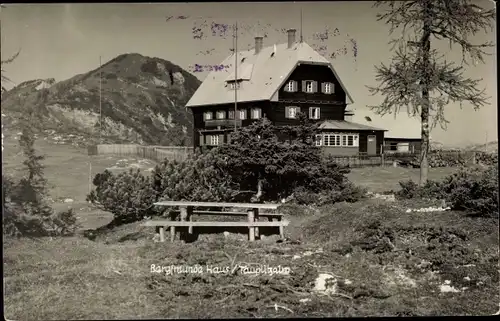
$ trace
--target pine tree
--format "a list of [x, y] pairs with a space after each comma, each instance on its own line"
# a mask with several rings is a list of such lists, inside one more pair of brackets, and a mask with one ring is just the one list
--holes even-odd
[[[484, 61], [484, 56], [488, 54], [485, 49], [494, 45], [490, 42], [478, 44], [474, 44], [467, 38], [483, 31], [493, 30], [494, 10], [485, 10], [468, 0], [414, 0], [412, 1], [377, 1], [375, 7], [389, 9], [384, 13], [377, 14], [378, 20], [390, 25], [390, 34], [398, 32], [397, 39], [391, 41], [396, 51], [389, 66], [382, 64], [376, 67], [376, 78], [379, 83], [379, 87], [368, 87], [372, 94], [380, 94], [385, 97], [380, 105], [370, 107], [379, 114], [398, 113], [402, 107], [406, 107], [409, 114], [413, 116], [420, 115], [421, 127], [420, 183], [424, 186], [428, 176], [428, 154], [430, 146], [430, 129], [438, 124], [445, 130], [448, 122], [445, 117], [444, 107], [451, 103], [459, 103], [461, 107], [464, 102], [468, 102], [476, 110], [487, 104], [488, 98], [478, 87], [480, 79], [469, 79], [463, 75], [464, 67], [471, 60], [476, 64]], [[462, 65], [447, 61], [436, 49], [431, 49], [431, 41], [448, 40], [451, 45], [462, 47]]]
[[274, 201], [290, 196], [294, 190], [300, 187], [314, 193], [323, 190], [341, 190], [345, 187], [347, 170], [342, 169], [333, 162], [323, 157], [321, 149], [315, 146], [314, 139], [317, 129], [317, 125], [307, 120], [306, 116], [300, 115], [298, 125], [281, 127], [273, 125], [269, 120], [264, 118], [240, 129], [232, 135], [231, 144], [219, 146], [214, 151], [219, 154], [218, 158], [224, 160], [224, 171], [230, 174], [243, 190], [255, 190], [253, 201], [258, 202], [266, 200]]

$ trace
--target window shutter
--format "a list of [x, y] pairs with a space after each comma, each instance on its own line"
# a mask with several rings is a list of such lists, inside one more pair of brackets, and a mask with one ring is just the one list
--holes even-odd
[[302, 82], [302, 92], [306, 92], [306, 82], [304, 79]]
[[289, 118], [290, 114], [290, 107], [285, 107], [285, 118]]
[[313, 117], [313, 108], [311, 107], [309, 107], [309, 118], [312, 119]]
[[321, 91], [322, 93], [326, 93], [326, 83], [321, 83]]
[[316, 93], [318, 90], [318, 85], [317, 87], [318, 83], [315, 81], [313, 81], [313, 93]]
[[335, 93], [335, 84], [334, 83], [330, 83], [331, 89], [332, 90], [330, 90], [332, 94]]
[[297, 90], [297, 81], [292, 81], [292, 85], [293, 83], [292, 87], [294, 92], [298, 91]]
[[199, 144], [200, 146], [204, 146], [205, 145], [205, 141], [203, 140], [205, 140], [205, 136], [202, 134], [200, 134], [199, 137]]
[[220, 145], [224, 144], [224, 135], [222, 134], [220, 135], [219, 136], [218, 145]]
[[260, 118], [262, 118], [262, 109], [260, 108], [258, 109], [259, 117]]
[[296, 108], [296, 112], [297, 114], [301, 112], [301, 108], [297, 106], [298, 107], [294, 107]]
[[289, 92], [289, 82], [286, 82], [284, 87], [284, 91], [287, 92]]

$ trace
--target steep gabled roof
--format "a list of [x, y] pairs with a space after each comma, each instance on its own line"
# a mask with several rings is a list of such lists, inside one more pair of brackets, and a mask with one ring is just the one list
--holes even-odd
[[[238, 52], [238, 79], [245, 80], [237, 93], [239, 102], [270, 100], [283, 85], [298, 64], [303, 63], [329, 66], [346, 94], [347, 104], [352, 104], [353, 100], [330, 62], [305, 43], [295, 43], [289, 50], [287, 43], [265, 47], [256, 55], [253, 50]], [[235, 56], [233, 53], [220, 64], [231, 66], [221, 71], [211, 71], [187, 104], [186, 107], [192, 107], [221, 104], [234, 103], [234, 90], [229, 90], [225, 85], [226, 81], [234, 79], [235, 66]], [[275, 55], [271, 55], [275, 50]]]

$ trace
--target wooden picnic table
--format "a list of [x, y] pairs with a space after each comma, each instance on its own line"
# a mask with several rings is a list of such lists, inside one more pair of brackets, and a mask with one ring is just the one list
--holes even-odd
[[[146, 226], [154, 226], [159, 227], [160, 239], [161, 243], [165, 241], [164, 232], [165, 227], [170, 227], [170, 233], [171, 241], [175, 241], [176, 227], [188, 227], [188, 234], [193, 234], [193, 227], [240, 227], [244, 226], [249, 228], [249, 240], [254, 241], [256, 237], [260, 237], [259, 227], [275, 226], [279, 228], [280, 236], [284, 238], [284, 228], [288, 223], [282, 221], [283, 214], [261, 212], [258, 210], [276, 210], [280, 205], [276, 204], [240, 203], [206, 202], [175, 201], [163, 201], [152, 204], [156, 206], [178, 207], [181, 209], [174, 212], [180, 212], [180, 222], [176, 220], [178, 216], [171, 216], [170, 220], [151, 220], [143, 224]], [[193, 214], [206, 215], [247, 216], [247, 222], [193, 222]], [[247, 209], [247, 212], [237, 211], [228, 211], [194, 210], [195, 207], [208, 208], [216, 208]], [[259, 217], [267, 217], [270, 222], [258, 222]]]

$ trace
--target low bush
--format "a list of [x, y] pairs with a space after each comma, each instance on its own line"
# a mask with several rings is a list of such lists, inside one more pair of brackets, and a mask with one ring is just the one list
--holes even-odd
[[349, 182], [345, 184], [341, 190], [327, 190], [319, 192], [312, 192], [308, 190], [304, 187], [300, 187], [295, 190], [292, 196], [292, 201], [297, 204], [302, 205], [311, 205], [320, 206], [329, 204], [333, 204], [339, 202], [347, 202], [351, 203], [356, 202], [362, 199], [366, 198], [367, 192], [366, 188], [360, 187]]
[[400, 182], [401, 190], [395, 193], [397, 197], [406, 199], [415, 198], [429, 198], [442, 199], [447, 201], [453, 209], [466, 211], [472, 214], [498, 217], [498, 166], [494, 165], [482, 170], [476, 169], [462, 169], [455, 173], [446, 177], [441, 181], [427, 181], [426, 185], [421, 187], [411, 180]]
[[[96, 188], [87, 196], [87, 200], [114, 215], [114, 220], [107, 226], [110, 227], [142, 220], [146, 216], [160, 215], [160, 212], [153, 207], [153, 203], [164, 200], [189, 201], [232, 201], [240, 192], [238, 187], [226, 173], [222, 171], [213, 152], [209, 152], [202, 154], [195, 154], [185, 161], [181, 162], [165, 160], [162, 164], [156, 166], [151, 176], [144, 175], [138, 170], [132, 170], [116, 175], [108, 171], [96, 175], [93, 181]], [[242, 201], [250, 201], [248, 197]]]
[[153, 172], [153, 183], [159, 200], [196, 201], [231, 201], [239, 192], [239, 186], [227, 172], [223, 170], [223, 161], [214, 149], [203, 154], [195, 154], [183, 162], [171, 161], [165, 160], [164, 163], [156, 167]]
[[153, 204], [157, 198], [157, 194], [153, 187], [152, 180], [150, 177], [142, 175], [139, 171], [131, 169], [130, 171], [121, 173], [116, 175], [107, 170], [94, 176], [93, 184], [97, 187], [87, 196], [87, 200], [104, 210], [111, 212], [114, 216], [112, 223], [110, 225], [114, 226], [127, 223], [135, 222], [144, 218], [144, 216], [154, 214]]
[[496, 164], [498, 164], [498, 153], [490, 153], [479, 151], [477, 151], [476, 154], [476, 163], [479, 164], [489, 166]]

